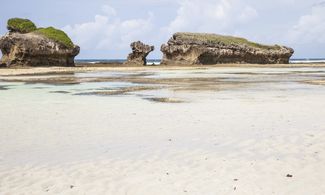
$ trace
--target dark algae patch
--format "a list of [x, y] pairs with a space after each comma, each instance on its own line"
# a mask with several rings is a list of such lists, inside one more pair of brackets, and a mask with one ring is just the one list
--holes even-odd
[[143, 98], [145, 99], [153, 102], [164, 103], [184, 103], [185, 101], [177, 99], [171, 98], [165, 98], [156, 97], [152, 98]]
[[8, 86], [1, 86], [0, 84], [0, 91], [3, 90], [8, 90], [8, 87], [7, 89]]
[[69, 94], [71, 92], [65, 91], [50, 91], [50, 93], [63, 94]]
[[102, 91], [87, 92], [83, 93], [78, 93], [74, 95], [90, 95], [107, 96], [122, 95], [126, 95], [133, 92], [143, 91], [150, 90], [156, 90], [160, 89], [160, 87], [150, 86], [136, 86], [132, 87], [123, 87], [115, 89]]

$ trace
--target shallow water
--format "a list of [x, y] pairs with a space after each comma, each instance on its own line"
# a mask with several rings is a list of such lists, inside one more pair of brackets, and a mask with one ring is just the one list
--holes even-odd
[[[149, 98], [184, 98], [184, 101], [191, 101], [196, 95], [201, 96], [205, 94], [216, 94], [243, 92], [267, 92], [286, 91], [289, 95], [295, 91], [314, 91], [316, 93], [323, 93], [323, 86], [312, 85], [304, 83], [306, 81], [320, 80], [325, 78], [325, 68], [215, 68], [213, 69], [207, 68], [192, 70], [157, 70], [126, 72], [93, 72], [62, 74], [10, 76], [0, 76], [1, 97], [11, 96], [13, 92], [18, 93], [25, 92], [41, 94], [52, 96], [65, 94], [66, 96], [77, 95], [102, 95], [107, 92], [105, 96], [124, 95], [139, 97], [146, 101]], [[186, 98], [186, 93], [197, 94], [190, 98]]]

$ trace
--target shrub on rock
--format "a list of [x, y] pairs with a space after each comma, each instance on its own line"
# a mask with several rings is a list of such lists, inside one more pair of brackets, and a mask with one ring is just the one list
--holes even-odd
[[31, 21], [27, 19], [17, 18], [12, 18], [8, 20], [7, 25], [7, 29], [11, 32], [27, 33], [35, 31], [37, 28], [35, 24]]
[[42, 35], [52, 40], [60, 43], [64, 45], [68, 48], [73, 48], [74, 46], [73, 42], [72, 41], [67, 34], [63, 31], [52, 27], [47, 27], [49, 28], [40, 28], [35, 31], [35, 33]]

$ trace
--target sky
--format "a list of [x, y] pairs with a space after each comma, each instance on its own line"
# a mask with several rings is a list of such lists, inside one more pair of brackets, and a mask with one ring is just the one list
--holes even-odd
[[130, 43], [139, 40], [147, 44], [155, 45], [155, 51], [150, 54], [148, 58], [155, 59], [163, 57], [160, 51], [161, 44], [166, 43], [174, 32], [202, 32], [238, 36], [260, 43], [285, 45], [296, 49], [293, 58], [325, 58], [325, 1], [311, 0], [274, 0], [270, 1], [262, 0], [139, 0], [54, 0], [1, 0], [0, 15], [0, 34], [3, 35], [7, 32], [6, 23], [9, 18], [16, 17], [29, 18], [39, 27], [53, 26], [63, 30], [70, 36], [74, 43], [81, 47], [81, 52], [76, 59], [124, 59], [131, 52]]

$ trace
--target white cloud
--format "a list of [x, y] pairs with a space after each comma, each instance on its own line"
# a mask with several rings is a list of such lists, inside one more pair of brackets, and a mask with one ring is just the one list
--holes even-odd
[[[126, 50], [129, 50], [129, 46], [131, 42], [138, 40], [147, 40], [153, 28], [153, 23], [154, 15], [149, 12], [147, 18], [133, 19], [121, 20], [118, 15], [115, 9], [107, 5], [102, 7], [103, 14], [99, 14], [94, 17], [94, 21], [87, 22], [79, 24], [65, 26], [63, 29], [65, 31], [71, 36], [75, 43], [79, 44], [84, 51], [91, 50], [107, 50], [107, 57], [114, 58], [121, 57], [121, 52], [127, 54]], [[122, 51], [124, 48], [124, 52]]]
[[[208, 32], [241, 36], [257, 42], [272, 44], [282, 44], [294, 47], [299, 55], [303, 57], [310, 50], [305, 49], [305, 44], [320, 45], [324, 45], [325, 41], [325, 9], [324, 4], [316, 4], [316, 0], [307, 1], [299, 0], [274, 0], [270, 1], [250, 0], [147, 0], [141, 0], [137, 3], [130, 0], [111, 2], [115, 7], [122, 12], [118, 12], [112, 7], [108, 5], [103, 5], [99, 13], [93, 15], [94, 19], [87, 22], [82, 21], [72, 25], [66, 25], [63, 29], [71, 36], [75, 43], [81, 46], [81, 54], [82, 58], [92, 57], [107, 58], [125, 58], [130, 51], [130, 43], [134, 41], [140, 40], [148, 44], [154, 44], [156, 49], [151, 56], [158, 58], [161, 56], [160, 45], [168, 40], [173, 33], [181, 31], [200, 32]], [[312, 50], [314, 56], [319, 54]]]
[[290, 31], [288, 37], [289, 41], [293, 43], [298, 43], [302, 44], [309, 43], [319, 43], [324, 44], [325, 42], [325, 6], [322, 2], [321, 4], [317, 4], [313, 6], [310, 13], [306, 15], [301, 16], [298, 22]]
[[256, 10], [252, 7], [239, 0], [205, 0], [204, 3], [200, 0], [180, 0], [179, 2], [180, 6], [177, 12], [176, 18], [172, 21], [166, 29], [170, 33], [181, 31], [194, 31], [222, 33], [230, 30], [234, 28], [238, 24], [246, 23], [258, 15]]
[[112, 7], [108, 5], [104, 5], [102, 8], [102, 10], [106, 15], [111, 16], [116, 16], [117, 14], [116, 10]]
[[[96, 15], [93, 21], [72, 25], [68, 25], [63, 28], [82, 49], [81, 52], [93, 53], [90, 50], [97, 50], [106, 51], [109, 58], [120, 58], [126, 56], [130, 50], [129, 46], [131, 42], [140, 40], [148, 44], [155, 44], [156, 48], [154, 55], [158, 56], [162, 55], [159, 51], [161, 44], [167, 41], [172, 34], [179, 31], [207, 32], [224, 33], [239, 24], [245, 23], [256, 17], [257, 13], [255, 9], [239, 0], [206, 0], [203, 4], [201, 0], [175, 0], [179, 7], [176, 15], [167, 25], [156, 27], [154, 23], [155, 19], [154, 14], [149, 11], [146, 17], [132, 19], [121, 19], [115, 9], [108, 5], [104, 5], [101, 9], [102, 13]], [[173, 3], [169, 0], [161, 0], [160, 3]]]

